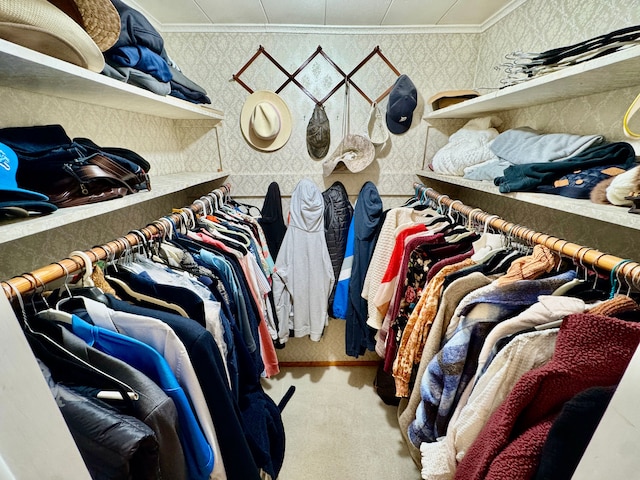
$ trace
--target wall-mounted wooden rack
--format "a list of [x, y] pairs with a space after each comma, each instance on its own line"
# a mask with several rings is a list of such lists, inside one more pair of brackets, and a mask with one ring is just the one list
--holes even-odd
[[[255, 60], [262, 54], [277, 67], [288, 79], [274, 91], [279, 94], [289, 83], [292, 83], [302, 90], [316, 105], [322, 105], [340, 88], [347, 83], [354, 87], [363, 97], [370, 104], [377, 104], [389, 94], [393, 86], [389, 86], [380, 96], [373, 100], [354, 82], [353, 77], [361, 68], [375, 56], [379, 56], [386, 65], [399, 77], [400, 73], [395, 67], [382, 53], [378, 45], [354, 68], [349, 73], [345, 73], [324, 51], [320, 45], [293, 73], [289, 73], [280, 63], [269, 54], [263, 46], [259, 46], [258, 50], [232, 78], [242, 86], [250, 93], [255, 92], [240, 77]], [[303, 85], [295, 77], [302, 72], [319, 54], [335, 69], [342, 78], [322, 99], [318, 99]]]

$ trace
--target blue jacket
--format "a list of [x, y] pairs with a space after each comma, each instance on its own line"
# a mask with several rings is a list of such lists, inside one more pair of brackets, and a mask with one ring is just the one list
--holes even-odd
[[[224, 461], [228, 480], [256, 480], [260, 478], [254, 457], [249, 446], [247, 428], [244, 423], [239, 405], [233, 398], [226, 381], [221, 355], [213, 337], [204, 327], [193, 321], [176, 314], [138, 306], [117, 299], [107, 294], [110, 308], [127, 312], [150, 316], [158, 319], [170, 326], [182, 341], [187, 349], [205, 396], [213, 420], [220, 446], [220, 451]], [[255, 383], [259, 381], [259, 375], [255, 375], [256, 380], [247, 379]], [[238, 347], [242, 347], [242, 342], [238, 342]]]
[[90, 324], [76, 315], [73, 315], [71, 328], [74, 334], [86, 341], [88, 345], [124, 361], [142, 372], [158, 384], [168, 396], [172, 398], [177, 408], [180, 428], [179, 433], [184, 452], [190, 479], [195, 479], [207, 480], [213, 469], [213, 453], [202, 432], [187, 397], [164, 358], [153, 348], [132, 338]]
[[346, 317], [348, 302], [348, 295], [351, 272], [353, 264], [353, 250], [355, 238], [354, 229], [354, 223], [355, 219], [352, 216], [348, 231], [345, 253], [337, 283], [336, 289], [333, 302], [333, 316], [336, 318], [345, 319]]

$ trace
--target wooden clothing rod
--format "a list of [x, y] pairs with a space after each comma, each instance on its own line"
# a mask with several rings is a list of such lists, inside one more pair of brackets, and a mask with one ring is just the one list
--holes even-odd
[[432, 188], [416, 181], [414, 185], [416, 196], [421, 200], [427, 197], [439, 206], [445, 206], [460, 213], [470, 220], [480, 223], [486, 223], [493, 228], [504, 233], [509, 237], [515, 237], [531, 244], [540, 244], [559, 254], [573, 259], [576, 264], [580, 264], [584, 267], [590, 266], [592, 270], [598, 270], [606, 272], [614, 272], [616, 278], [625, 282], [628, 287], [634, 287], [640, 290], [640, 264], [636, 262], [627, 260], [610, 254], [604, 253], [596, 249], [579, 245], [560, 238], [554, 237], [508, 221], [479, 209], [465, 205], [459, 200], [452, 199], [447, 195], [441, 194]]
[[[179, 228], [185, 223], [185, 216], [188, 220], [193, 216], [208, 210], [207, 205], [219, 204], [223, 198], [229, 195], [231, 187], [228, 183], [201, 197], [192, 204], [153, 222], [148, 225], [102, 245], [94, 247], [85, 251], [93, 263], [103, 260], [118, 258], [132, 247], [142, 243], [151, 241], [159, 236], [166, 236], [174, 225]], [[28, 273], [23, 274], [1, 282], [5, 294], [10, 301], [16, 296], [16, 289], [22, 295], [42, 289], [49, 283], [68, 277], [70, 281], [72, 276], [84, 270], [85, 265], [81, 256], [71, 255], [66, 258]]]

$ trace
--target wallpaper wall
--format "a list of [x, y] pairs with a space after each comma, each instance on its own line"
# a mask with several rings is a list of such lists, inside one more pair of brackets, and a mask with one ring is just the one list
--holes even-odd
[[[498, 89], [503, 73], [495, 67], [501, 63], [505, 54], [515, 50], [538, 51], [569, 44], [640, 22], [640, 12], [634, 0], [611, 0], [600, 2], [581, 0], [555, 2], [530, 0], [483, 33], [372, 34], [243, 33], [166, 33], [168, 48], [194, 80], [209, 89], [214, 104], [225, 111], [225, 121], [220, 133], [222, 157], [236, 196], [259, 206], [270, 181], [278, 181], [283, 195], [285, 214], [288, 207], [288, 197], [301, 177], [310, 177], [322, 190], [340, 179], [354, 200], [364, 181], [371, 180], [378, 186], [386, 208], [398, 205], [410, 194], [416, 171], [423, 170], [433, 155], [464, 122], [457, 120], [432, 121], [427, 137], [427, 122], [420, 117], [431, 108], [425, 101], [437, 91], [459, 88], [476, 88], [485, 93]], [[231, 78], [256, 51], [260, 44], [289, 71], [293, 71], [320, 45], [334, 61], [346, 71], [353, 68], [376, 44], [399, 71], [408, 74], [416, 86], [422, 100], [410, 130], [402, 136], [391, 135], [391, 143], [371, 166], [359, 174], [335, 174], [324, 179], [320, 162], [307, 155], [305, 133], [314, 103], [291, 83], [280, 93], [292, 112], [294, 125], [290, 141], [280, 150], [273, 153], [257, 152], [246, 143], [239, 128], [239, 115], [248, 92]], [[503, 113], [504, 128], [527, 125], [549, 132], [601, 133], [611, 140], [623, 140], [620, 119], [637, 92], [633, 88]], [[616, 235], [606, 235], [602, 222], [590, 222], [551, 212], [535, 214], [515, 202], [456, 188], [457, 198], [490, 211], [496, 210], [506, 218], [571, 239], [574, 232], [578, 241], [612, 251], [627, 251], [634, 233], [616, 227]], [[281, 361], [344, 360], [343, 321], [332, 319], [321, 343], [315, 344], [306, 339], [293, 339], [278, 353]], [[319, 98], [338, 81], [332, 69], [318, 57], [297, 79]], [[253, 89], [277, 89], [286, 77], [260, 56], [241, 78]], [[359, 86], [372, 97], [381, 92], [393, 79], [382, 62], [373, 62], [354, 78]], [[344, 92], [342, 88], [325, 104], [331, 125], [331, 153], [341, 139]], [[361, 134], [369, 111], [369, 105], [352, 89], [350, 123], [352, 132]], [[441, 185], [443, 193], [451, 193], [451, 186]], [[386, 98], [380, 107], [386, 111]]]
[[[301, 31], [297, 33], [164, 33], [169, 53], [179, 60], [181, 67], [195, 81], [207, 88], [214, 105], [225, 112], [220, 145], [225, 170], [230, 172], [235, 195], [260, 205], [270, 182], [277, 181], [284, 196], [289, 196], [301, 178], [310, 177], [323, 190], [337, 180], [342, 181], [354, 199], [366, 180], [373, 180], [387, 201], [396, 203], [410, 195], [414, 172], [422, 168], [425, 145], [426, 124], [420, 119], [425, 110], [424, 100], [441, 89], [470, 87], [473, 81], [474, 70], [460, 65], [474, 65], [479, 43], [477, 34], [382, 35], [378, 34], [309, 34]], [[293, 122], [291, 138], [283, 148], [269, 154], [253, 149], [244, 139], [239, 126], [240, 111], [249, 93], [238, 83], [231, 79], [261, 46], [288, 71], [293, 72], [320, 46], [343, 71], [349, 72], [377, 46], [397, 69], [411, 78], [421, 95], [421, 105], [416, 109], [410, 130], [402, 135], [392, 135], [389, 144], [378, 155], [373, 164], [359, 174], [334, 174], [327, 178], [322, 177], [322, 161], [308, 156], [306, 145], [306, 128], [314, 106], [313, 101], [291, 82], [280, 93], [291, 111]], [[352, 79], [371, 98], [376, 98], [394, 83], [396, 76], [379, 57], [375, 56]], [[322, 98], [342, 79], [323, 57], [318, 56], [296, 79], [318, 98]], [[254, 90], [276, 90], [287, 78], [265, 56], [261, 56], [242, 74], [241, 79]], [[331, 126], [331, 145], [328, 153], [333, 152], [342, 138], [345, 91], [344, 86], [326, 102], [325, 107]], [[350, 133], [365, 133], [370, 106], [353, 87], [350, 91]], [[380, 103], [381, 112], [386, 112], [387, 98]]]
[[[321, 29], [277, 32], [227, 31], [223, 33], [163, 31], [169, 54], [177, 61], [187, 76], [208, 90], [214, 107], [223, 111], [226, 117], [217, 129], [198, 121], [174, 121], [1, 88], [0, 127], [60, 122], [71, 136], [85, 136], [104, 146], [121, 146], [135, 150], [152, 162], [152, 176], [182, 171], [228, 171], [235, 198], [260, 206], [269, 182], [279, 182], [287, 210], [289, 196], [301, 178], [310, 177], [322, 190], [338, 179], [344, 183], [353, 200], [366, 180], [375, 182], [387, 208], [397, 206], [411, 194], [416, 175], [463, 121], [432, 121], [427, 135], [427, 123], [421, 117], [431, 109], [425, 100], [440, 90], [474, 87], [485, 93], [498, 87], [502, 72], [494, 68], [507, 53], [515, 50], [538, 51], [579, 41], [619, 28], [640, 23], [637, 0], [567, 0], [560, 2], [529, 0], [483, 33], [382, 33], [375, 31], [324, 33]], [[231, 78], [261, 45], [291, 73], [320, 46], [345, 71], [351, 71], [376, 45], [401, 73], [410, 76], [421, 96], [410, 131], [402, 135], [392, 135], [388, 146], [379, 152], [373, 164], [359, 174], [336, 174], [323, 178], [321, 161], [312, 159], [306, 151], [306, 128], [314, 103], [291, 83], [280, 93], [292, 112], [293, 124], [291, 139], [283, 148], [270, 154], [254, 150], [245, 142], [239, 127], [239, 115], [249, 92]], [[64, 257], [69, 251], [111, 239], [133, 227], [139, 226], [207, 191], [204, 187], [121, 211], [0, 246], [0, 273], [3, 279]], [[547, 131], [565, 131], [575, 133], [601, 133], [611, 140], [622, 140], [620, 118], [638, 90], [630, 88], [501, 114], [505, 127], [528, 125]], [[343, 322], [332, 320], [324, 340], [316, 345], [305, 339], [291, 341], [279, 354], [283, 361], [343, 359]], [[355, 82], [371, 97], [376, 97], [392, 84], [396, 76], [376, 57], [353, 77]], [[296, 78], [318, 97], [322, 97], [340, 79], [322, 58], [318, 57]], [[261, 56], [241, 77], [253, 89], [277, 89], [286, 77]], [[331, 153], [341, 140], [345, 92], [343, 87], [324, 105], [331, 123]], [[365, 100], [352, 89], [350, 132], [363, 134], [370, 107]], [[575, 228], [564, 235], [572, 240], [571, 231], [579, 232], [585, 245], [600, 246], [604, 236], [593, 234], [595, 223], [574, 219]], [[494, 196], [478, 200], [486, 210], [502, 207], [519, 218], [506, 218], [526, 225], [530, 212], [503, 207], [509, 203]], [[544, 215], [549, 229], [572, 224], [562, 215]], [[620, 228], [614, 242], [631, 244], [636, 233]], [[457, 196], [472, 206], [476, 197], [460, 188]], [[386, 112], [387, 98], [379, 106]]]

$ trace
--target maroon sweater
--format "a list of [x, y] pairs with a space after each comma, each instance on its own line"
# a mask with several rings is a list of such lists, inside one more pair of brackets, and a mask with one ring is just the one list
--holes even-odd
[[573, 314], [565, 318], [561, 327], [553, 356], [549, 363], [524, 375], [489, 420], [458, 466], [455, 480], [498, 480], [529, 479], [534, 475], [539, 462], [543, 446], [552, 424], [564, 404], [581, 391], [594, 386], [609, 386], [618, 384], [640, 341], [640, 324], [628, 322], [611, 317], [589, 314]]

